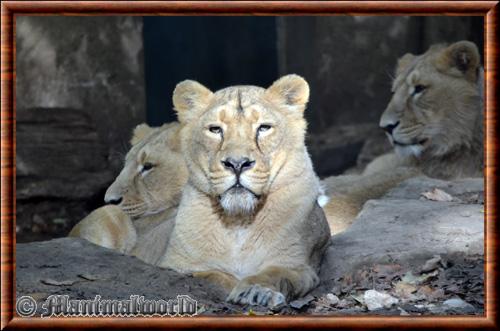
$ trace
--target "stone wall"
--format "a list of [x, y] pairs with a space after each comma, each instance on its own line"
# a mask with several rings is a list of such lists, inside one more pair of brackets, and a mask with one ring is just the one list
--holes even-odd
[[22, 241], [66, 234], [69, 228], [90, 210], [102, 204], [103, 192], [121, 166], [124, 154], [128, 147], [128, 138], [133, 127], [145, 120], [145, 99], [143, 66], [142, 17], [113, 17], [21, 16], [16, 18], [16, 52], [17, 186], [17, 218], [18, 240]]

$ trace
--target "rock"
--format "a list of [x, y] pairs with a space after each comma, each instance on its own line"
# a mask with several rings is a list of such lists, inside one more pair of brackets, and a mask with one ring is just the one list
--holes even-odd
[[331, 305], [333, 306], [337, 305], [340, 301], [340, 300], [337, 296], [332, 293], [328, 293], [326, 296], [326, 298]]
[[476, 199], [465, 202], [472, 204], [480, 204], [480, 198], [476, 195], [483, 196], [484, 194], [484, 178], [467, 178], [450, 181], [435, 179], [424, 176], [411, 178], [406, 180], [388, 192], [384, 197], [386, 199], [419, 199], [421, 192], [430, 191], [434, 189], [440, 189], [457, 198], [462, 199], [464, 196], [469, 198], [474, 196]]
[[207, 307], [203, 314], [211, 314], [225, 312], [241, 312], [243, 307], [229, 304], [225, 302], [226, 293], [223, 289], [204, 280], [194, 278], [189, 275], [183, 275], [168, 269], [164, 269], [146, 264], [134, 257], [123, 255], [111, 250], [97, 246], [80, 238], [63, 238], [42, 242], [37, 242], [16, 245], [16, 296], [32, 295], [38, 302], [39, 313], [41, 313], [41, 303], [51, 294], [64, 294], [69, 295], [71, 299], [94, 299], [96, 295], [100, 295], [103, 299], [127, 299], [132, 295], [142, 295], [147, 299], [174, 299], [179, 295], [187, 295], [198, 301], [197, 305]]
[[62, 109], [33, 108], [20, 110], [17, 117], [16, 131], [17, 135], [17, 174], [17, 199], [23, 201], [27, 199], [87, 199], [113, 180], [113, 175], [109, 169], [107, 149], [98, 135], [92, 118], [83, 111], [75, 109]]
[[91, 116], [84, 111], [65, 108], [31, 108], [29, 109], [20, 109], [17, 114], [16, 194], [17, 200], [16, 219], [19, 226], [18, 239], [23, 243], [25, 234], [47, 234], [51, 237], [65, 235], [74, 224], [94, 208], [103, 205], [102, 194], [114, 177], [108, 161], [108, 151], [98, 134]]
[[[362, 265], [387, 264], [396, 263], [406, 267], [410, 265], [424, 265], [426, 261], [436, 255], [460, 253], [467, 254], [484, 254], [484, 219], [483, 206], [477, 202], [468, 204], [458, 201], [435, 201], [419, 200], [421, 193], [433, 188], [444, 188], [454, 196], [459, 197], [473, 193], [483, 194], [483, 178], [467, 179], [448, 182], [424, 177], [417, 177], [405, 181], [379, 199], [366, 202], [362, 210], [351, 226], [344, 232], [332, 237], [332, 243], [326, 253], [320, 275], [327, 287], [332, 288], [335, 279], [352, 272]], [[464, 217], [464, 213], [471, 216]]]
[[470, 309], [474, 309], [474, 307], [470, 304], [459, 298], [451, 298], [453, 299], [449, 299], [443, 302], [443, 305], [447, 307], [448, 308]]
[[[16, 184], [17, 202], [16, 207], [17, 241], [22, 242], [47, 239], [66, 235], [74, 224], [94, 209], [103, 205], [104, 191], [121, 169], [132, 129], [146, 118], [145, 104], [142, 17], [117, 17], [21, 16], [16, 21], [16, 152]], [[42, 216], [44, 224], [33, 224], [32, 219], [35, 212]], [[55, 224], [53, 219], [65, 219], [64, 224]]]
[[371, 311], [383, 308], [389, 308], [393, 305], [398, 304], [399, 300], [393, 297], [388, 294], [379, 292], [375, 290], [369, 290], [364, 293], [364, 301], [369, 311]]
[[301, 309], [305, 306], [309, 305], [312, 300], [313, 302], [314, 298], [312, 295], [308, 295], [306, 296], [290, 302], [290, 306], [295, 309]]

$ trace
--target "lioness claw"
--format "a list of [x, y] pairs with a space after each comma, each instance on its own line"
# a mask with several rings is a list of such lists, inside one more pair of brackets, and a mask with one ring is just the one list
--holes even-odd
[[260, 285], [254, 284], [242, 288], [237, 286], [230, 294], [226, 300], [233, 303], [240, 304], [258, 305], [265, 306], [271, 308], [282, 305], [286, 303], [285, 296], [281, 293]]

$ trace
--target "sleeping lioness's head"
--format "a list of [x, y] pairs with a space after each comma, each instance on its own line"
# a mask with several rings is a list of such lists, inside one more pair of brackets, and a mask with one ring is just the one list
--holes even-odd
[[266, 89], [254, 86], [234, 86], [213, 92], [197, 82], [189, 80], [178, 83], [173, 95], [173, 103], [183, 128], [181, 132], [181, 142], [184, 155], [190, 174], [190, 181], [194, 186], [214, 199], [227, 215], [252, 215], [273, 188], [273, 181], [293, 151], [304, 147], [304, 137], [306, 125], [303, 114], [309, 95], [309, 87], [304, 79], [296, 75], [289, 75], [283, 77]]
[[152, 128], [145, 124], [141, 124], [135, 128], [131, 142], [132, 146], [126, 156], [124, 166], [119, 175], [106, 191], [105, 203], [117, 205], [128, 215], [133, 218], [155, 214], [178, 205], [180, 200], [182, 189], [187, 180], [188, 174], [180, 149], [180, 141], [178, 136], [179, 128], [179, 123], [170, 123], [157, 128]]
[[380, 121], [380, 126], [386, 130], [387, 134], [397, 153], [403, 156], [411, 156], [419, 158], [431, 159], [469, 148], [476, 137], [480, 136], [482, 124], [481, 91], [482, 81], [480, 63], [480, 56], [476, 45], [467, 41], [461, 41], [450, 45], [434, 45], [425, 53], [421, 55], [406, 54], [399, 60], [392, 88], [393, 95]]

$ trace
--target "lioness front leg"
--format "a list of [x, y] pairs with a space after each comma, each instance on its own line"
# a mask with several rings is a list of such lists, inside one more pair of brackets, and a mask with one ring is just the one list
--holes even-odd
[[302, 296], [318, 285], [319, 279], [315, 271], [311, 268], [306, 266], [289, 269], [282, 267], [269, 267], [257, 274], [244, 278], [236, 285], [228, 296], [227, 301], [242, 304], [259, 305], [273, 307], [284, 304], [291, 299]]
[[124, 213], [119, 207], [109, 205], [97, 209], [92, 212], [77, 224], [72, 229], [68, 236], [71, 237], [78, 237], [83, 238], [97, 245], [118, 251], [122, 253], [129, 253], [136, 244], [137, 235], [136, 230], [129, 216]]
[[217, 270], [209, 270], [211, 271], [195, 272], [194, 271], [193, 276], [197, 278], [201, 278], [206, 279], [211, 282], [219, 285], [229, 292], [235, 287], [238, 282], [238, 279], [232, 275], [228, 273]]

